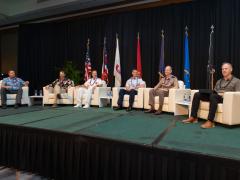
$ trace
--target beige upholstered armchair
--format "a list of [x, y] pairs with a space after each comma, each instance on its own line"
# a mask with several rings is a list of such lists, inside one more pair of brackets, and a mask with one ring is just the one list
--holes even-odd
[[[133, 104], [133, 108], [136, 108], [143, 109], [144, 105], [144, 94], [143, 96], [144, 90], [146, 88], [140, 88], [138, 89], [138, 93], [139, 94], [135, 95], [134, 103]], [[113, 94], [112, 105], [113, 107], [117, 107], [118, 106], [117, 102], [119, 97], [119, 93], [120, 89], [124, 89], [124, 87], [113, 87], [112, 92], [113, 90]], [[129, 107], [129, 95], [124, 95], [123, 103], [123, 107]]]
[[[23, 105], [27, 104], [28, 106], [29, 102], [29, 87], [25, 86], [21, 88], [23, 89], [23, 91], [21, 103]], [[7, 94], [7, 105], [14, 105], [16, 100], [16, 94]], [[1, 99], [1, 95], [0, 98], [0, 105], [2, 104]], [[0, 88], [1, 90], [1, 85], [2, 81], [0, 81]]]
[[[96, 87], [94, 91], [93, 92], [91, 100], [91, 105], [94, 106], [99, 106], [99, 98], [102, 97], [106, 97], [109, 92], [111, 91], [111, 87], [107, 87], [107, 85], [105, 81], [102, 81], [102, 87]], [[75, 87], [74, 90], [74, 104], [77, 104], [77, 96], [76, 93], [77, 95], [76, 91], [77, 93], [76, 89], [80, 87]], [[86, 95], [83, 95], [83, 97], [82, 104], [85, 105], [86, 101]]]
[[[222, 124], [231, 125], [235, 125], [240, 124], [240, 113], [239, 109], [240, 105], [240, 92], [225, 92], [223, 98], [223, 103], [218, 104], [218, 106], [214, 121]], [[209, 111], [209, 102], [201, 101], [200, 104], [198, 112], [198, 118], [205, 119], [207, 119]], [[192, 90], [191, 93], [191, 102], [193, 98], [195, 93], [199, 91], [197, 90]], [[191, 111], [191, 107], [190, 105], [190, 109]]]
[[[177, 89], [170, 89], [169, 92], [169, 96], [164, 98], [163, 110], [162, 108], [162, 110], [166, 112], [170, 112], [173, 113], [175, 108], [176, 92]], [[144, 109], [150, 109], [149, 100], [149, 91], [154, 88], [145, 88], [144, 91]], [[159, 107], [159, 98], [157, 95], [155, 98], [155, 109], [156, 111]], [[180, 89], [184, 89], [184, 82], [182, 81], [178, 81], [179, 87]]]
[[[61, 99], [59, 99], [57, 100], [57, 104], [73, 104], [74, 102], [74, 87], [68, 87], [67, 93], [62, 93], [61, 95]], [[53, 104], [54, 102], [54, 96], [52, 88], [50, 86], [48, 89], [45, 87], [43, 87], [43, 105], [48, 104]]]

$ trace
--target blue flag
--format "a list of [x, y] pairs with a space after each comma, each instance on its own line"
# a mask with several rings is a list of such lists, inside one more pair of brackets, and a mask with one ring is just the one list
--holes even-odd
[[164, 75], [165, 66], [164, 61], [164, 35], [162, 30], [162, 33], [161, 38], [162, 36], [161, 41], [161, 46], [160, 55], [159, 70], [160, 75]]
[[188, 35], [187, 30], [185, 34], [184, 47], [184, 79], [185, 87], [188, 89], [190, 89], [190, 69], [189, 54], [189, 46], [188, 39]]

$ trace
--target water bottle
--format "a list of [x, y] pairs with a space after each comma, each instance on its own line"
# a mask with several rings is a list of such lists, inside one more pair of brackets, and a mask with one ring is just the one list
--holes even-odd
[[189, 94], [188, 99], [189, 103], [191, 100], [191, 94]]
[[40, 90], [39, 93], [40, 96], [43, 96], [42, 90]]
[[187, 95], [188, 94], [184, 93], [184, 102], [187, 102]]
[[34, 93], [35, 96], [39, 95], [37, 94], [37, 90], [35, 90]]
[[108, 91], [107, 94], [108, 97], [111, 97], [112, 95], [112, 91]]

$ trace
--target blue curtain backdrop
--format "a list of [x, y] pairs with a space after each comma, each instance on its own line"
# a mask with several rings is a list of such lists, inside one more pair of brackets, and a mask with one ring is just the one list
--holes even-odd
[[179, 79], [183, 79], [184, 47], [184, 40], [185, 26], [189, 27], [189, 50], [190, 54], [191, 88], [206, 88], [206, 82], [209, 41], [210, 28], [213, 23], [215, 26], [215, 38], [214, 63], [217, 71], [216, 78], [220, 78], [221, 73], [220, 69], [222, 61], [228, 61], [234, 64], [234, 74], [239, 77], [240, 73], [239, 69], [240, 65], [239, 57], [240, 41], [240, 1], [236, 0], [200, 0], [188, 3], [135, 11], [109, 14], [93, 17], [89, 17], [74, 19], [62, 22], [21, 25], [19, 29], [19, 45], [18, 70], [20, 76], [31, 81], [31, 89], [41, 89], [41, 87], [56, 78], [57, 73], [56, 68], [62, 67], [65, 60], [70, 60], [77, 64], [82, 71], [84, 70], [84, 64], [87, 38], [91, 38], [90, 53], [93, 68], [101, 72], [103, 40], [105, 35], [107, 38], [109, 58], [110, 85], [114, 84], [112, 76], [115, 52], [115, 37], [118, 32], [119, 37], [123, 84], [131, 74], [131, 69], [136, 68], [136, 57], [137, 31], [141, 34], [143, 77], [149, 87], [156, 84], [159, 77], [158, 72], [160, 53], [161, 31], [163, 28], [165, 37], [165, 65], [169, 64], [173, 66], [173, 72]]

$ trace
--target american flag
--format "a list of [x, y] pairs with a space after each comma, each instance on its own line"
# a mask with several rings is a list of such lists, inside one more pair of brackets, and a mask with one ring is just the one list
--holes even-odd
[[87, 44], [87, 49], [85, 63], [85, 76], [84, 77], [86, 78], [84, 78], [86, 82], [90, 77], [91, 71], [91, 64], [89, 52], [90, 40], [89, 38]]
[[102, 80], [104, 80], [108, 85], [108, 66], [107, 68], [108, 62], [108, 57], [106, 45], [106, 36], [104, 39], [103, 57], [102, 72]]

